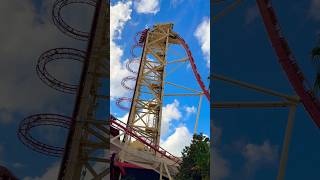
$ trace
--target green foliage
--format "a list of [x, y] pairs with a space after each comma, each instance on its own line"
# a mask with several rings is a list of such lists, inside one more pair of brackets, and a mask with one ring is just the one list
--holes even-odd
[[[315, 64], [315, 66], [317, 66], [317, 73], [314, 84], [313, 91], [314, 94], [318, 94], [317, 93], [320, 89], [320, 65], [318, 65], [316, 64], [320, 63], [320, 44], [319, 45], [312, 49], [311, 56], [311, 57]], [[319, 41], [320, 42], [320, 38]]]
[[314, 61], [319, 61], [320, 59], [320, 47], [316, 47], [312, 49], [311, 56]]
[[201, 134], [197, 135], [194, 135], [193, 138], [191, 145], [184, 148], [182, 152], [182, 162], [179, 168], [179, 172], [176, 176], [175, 179], [180, 180], [209, 180], [210, 178], [209, 172], [210, 164], [210, 150], [209, 139], [203, 136], [202, 132]]

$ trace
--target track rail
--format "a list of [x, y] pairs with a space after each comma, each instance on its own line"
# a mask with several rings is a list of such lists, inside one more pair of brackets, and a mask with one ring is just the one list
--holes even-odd
[[118, 130], [123, 131], [127, 134], [128, 134], [147, 146], [155, 151], [160, 154], [160, 155], [169, 159], [176, 163], [180, 163], [181, 161], [181, 160], [164, 149], [159, 146], [153, 145], [150, 143], [149, 143], [147, 138], [142, 135], [140, 135], [133, 129], [129, 127], [126, 127], [127, 125], [111, 115], [110, 120], [110, 126]]
[[[177, 38], [179, 42], [185, 50], [188, 56], [189, 61], [191, 65], [192, 70], [200, 87], [208, 100], [209, 102], [210, 100], [210, 95], [208, 90], [205, 86], [199, 73], [193, 57], [188, 45], [183, 38], [178, 35], [175, 37]], [[134, 62], [140, 62], [137, 58], [138, 56], [134, 53], [134, 49], [139, 47], [143, 47], [143, 46], [146, 36], [148, 29], [145, 29], [145, 30], [137, 32], [135, 37], [134, 35], [134, 40], [135, 44], [131, 47], [131, 52], [132, 60], [128, 61], [126, 65], [126, 68], [131, 72], [137, 75], [137, 71], [135, 71], [129, 66]], [[116, 100], [116, 104], [120, 109], [125, 110], [129, 110], [130, 108], [122, 106], [121, 102], [125, 101], [129, 101], [133, 99], [126, 97], [121, 97]], [[129, 90], [133, 90], [135, 89], [126, 85], [126, 81], [130, 80], [134, 80], [137, 78], [135, 77], [127, 76], [129, 77], [125, 77], [122, 81], [121, 84], [125, 89]], [[140, 34], [139, 41], [137, 38]]]
[[197, 66], [196, 65], [190, 49], [189, 48], [189, 47], [185, 41], [184, 40], [184, 39], [179, 36], [177, 36], [177, 37], [181, 44], [184, 48], [188, 56], [192, 69], [198, 83], [203, 91], [203, 92], [208, 100], [209, 102], [210, 100], [210, 96], [209, 92], [205, 86], [197, 69]]
[[36, 114], [26, 117], [25, 119], [20, 122], [17, 134], [18, 137], [21, 142], [28, 147], [37, 152], [50, 156], [58, 157], [61, 156], [64, 150], [64, 146], [60, 147], [47, 144], [40, 141], [34, 137], [32, 135], [31, 130], [36, 127], [45, 126], [58, 127], [66, 129], [69, 129], [71, 125], [71, 117], [65, 116], [64, 115], [45, 113], [47, 114]]
[[84, 51], [72, 48], [55, 48], [42, 53], [37, 62], [36, 69], [37, 74], [41, 81], [50, 87], [61, 92], [72, 94], [76, 92], [78, 88], [78, 84], [73, 84], [64, 82], [57, 79], [51, 74], [48, 72], [47, 67], [48, 64], [54, 61], [75, 61], [83, 63], [84, 61], [86, 52]]
[[286, 40], [282, 34], [280, 30], [280, 26], [277, 19], [274, 9], [272, 7], [270, 0], [257, 0], [258, 6], [263, 19], [264, 24], [268, 34], [269, 38], [278, 58], [278, 59], [290, 82], [295, 91], [300, 98], [305, 108], [319, 129], [320, 125], [320, 104], [319, 100], [312, 92], [312, 90], [306, 86], [307, 82], [292, 53], [290, 49]]
[[97, 0], [56, 0], [53, 6], [52, 13], [52, 18], [53, 22], [60, 31], [70, 37], [75, 39], [83, 41], [87, 41], [89, 39], [90, 33], [91, 32], [85, 32], [81, 30], [74, 28], [70, 25], [63, 19], [61, 11], [62, 11], [62, 9], [68, 6], [75, 4], [85, 4], [94, 7], [96, 7], [97, 3]]

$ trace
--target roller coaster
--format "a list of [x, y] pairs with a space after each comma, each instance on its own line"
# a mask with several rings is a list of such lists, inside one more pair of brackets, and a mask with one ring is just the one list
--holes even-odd
[[[97, 0], [58, 0], [53, 4], [52, 15], [52, 21], [62, 33], [74, 39], [87, 42], [88, 46], [87, 50], [64, 47], [51, 49], [41, 54], [37, 62], [36, 71], [40, 80], [50, 87], [63, 93], [76, 95], [76, 102], [72, 116], [47, 113], [41, 113], [28, 116], [20, 122], [17, 135], [23, 144], [35, 151], [48, 156], [62, 157], [58, 180], [87, 178], [92, 179], [104, 179], [108, 177], [114, 178], [114, 165], [122, 166], [129, 163], [131, 167], [140, 167], [154, 170], [160, 174], [160, 179], [165, 176], [171, 180], [182, 160], [159, 146], [161, 121], [161, 114], [164, 96], [200, 96], [196, 126], [199, 118], [201, 100], [203, 95], [209, 100], [209, 92], [201, 78], [190, 50], [187, 44], [177, 33], [173, 32], [173, 23], [157, 24], [151, 29], [146, 29], [137, 33], [131, 51], [133, 59], [126, 64], [127, 70], [137, 76], [125, 77], [121, 82], [122, 87], [134, 92], [133, 97], [124, 97], [116, 99], [116, 104], [123, 110], [130, 110], [129, 118], [127, 123], [122, 122], [109, 113], [101, 104], [108, 103], [109, 98], [108, 93], [109, 65], [108, 61], [109, 55], [108, 50], [109, 46], [108, 25], [109, 1]], [[66, 7], [75, 4], [84, 4], [95, 8], [94, 16], [90, 33], [76, 29], [69, 25], [63, 20], [61, 10]], [[64, 61], [66, 60], [80, 62], [83, 66], [79, 84], [73, 84], [59, 80], [49, 73], [46, 66], [55, 61]], [[168, 75], [174, 73], [177, 69], [167, 73], [165, 71], [168, 64], [185, 63], [189, 63], [201, 90], [196, 90], [165, 81]], [[45, 126], [58, 127], [68, 130], [68, 135], [64, 146], [55, 146], [43, 142], [32, 133], [32, 129]], [[185, 50], [186, 57], [169, 62], [166, 56], [169, 48], [172, 44], [181, 46]], [[165, 84], [193, 92], [188, 94], [164, 94], [164, 88]], [[139, 58], [135, 53], [135, 48], [143, 48], [142, 54]], [[137, 83], [134, 87], [128, 86], [128, 80]], [[125, 101], [131, 103], [130, 108], [121, 104]], [[139, 64], [138, 70], [132, 67], [133, 63]], [[138, 120], [141, 126], [135, 125]], [[111, 152], [117, 152], [116, 156]], [[126, 173], [122, 171], [121, 176]], [[105, 112], [102, 117], [101, 112]]]
[[[121, 81], [121, 85], [128, 90], [133, 91], [133, 97], [122, 97], [117, 99], [116, 103], [120, 108], [129, 112], [128, 122], [124, 123], [103, 109], [107, 114], [103, 116], [97, 116], [95, 112], [101, 112], [101, 102], [109, 100], [109, 95], [100, 94], [101, 90], [107, 91], [103, 85], [109, 78], [109, 40], [108, 33], [109, 1], [93, 0], [57, 0], [54, 4], [52, 12], [52, 20], [61, 32], [75, 39], [88, 42], [87, 51], [64, 47], [48, 50], [39, 57], [36, 70], [40, 80], [55, 90], [76, 95], [76, 101], [74, 111], [71, 116], [46, 113], [31, 115], [21, 121], [18, 131], [18, 137], [26, 146], [45, 155], [62, 157], [61, 165], [58, 179], [79, 179], [86, 176], [95, 179], [103, 179], [111, 173], [109, 165], [111, 161], [118, 165], [129, 163], [136, 166], [154, 170], [162, 176], [172, 179], [181, 160], [159, 146], [162, 114], [163, 98], [167, 96], [182, 96], [182, 94], [164, 94], [164, 85], [169, 85], [194, 92], [188, 96], [200, 96], [199, 108], [203, 94], [210, 102], [210, 94], [199, 73], [196, 64], [189, 47], [182, 37], [173, 31], [173, 24], [169, 23], [155, 25], [151, 28], [138, 32], [131, 50], [132, 58], [126, 65], [127, 70], [137, 76], [128, 76]], [[270, 0], [257, 0], [257, 4], [270, 40], [281, 66], [297, 95], [291, 96], [246, 83], [219, 75], [213, 74], [211, 78], [282, 98], [284, 102], [253, 102], [223, 103], [215, 102], [211, 103], [211, 108], [254, 108], [259, 107], [263, 108], [286, 107], [290, 108], [287, 127], [283, 145], [278, 176], [279, 180], [284, 178], [286, 163], [293, 124], [293, 117], [297, 104], [302, 103], [304, 107], [317, 127], [320, 127], [320, 100], [313, 92], [281, 32], [280, 26]], [[75, 29], [64, 21], [61, 14], [61, 9], [72, 4], [86, 4], [95, 8], [94, 17], [90, 33]], [[50, 62], [63, 59], [82, 62], [83, 67], [79, 85], [67, 83], [57, 79], [47, 71], [46, 67]], [[165, 70], [168, 64], [188, 62], [201, 90], [196, 90], [173, 83], [165, 81], [168, 74]], [[31, 129], [43, 126], [52, 126], [64, 128], [69, 131], [65, 146], [59, 147], [44, 143], [32, 136]], [[187, 56], [168, 63], [166, 59], [168, 47], [173, 44], [182, 47]], [[216, 17], [212, 20], [216, 21], [238, 5], [242, 0], [237, 0]], [[143, 48], [140, 58], [135, 52], [135, 48]], [[110, 161], [110, 152], [117, 152], [115, 158]], [[134, 87], [128, 86], [128, 81], [136, 82]], [[138, 71], [132, 67], [133, 63], [139, 64]], [[131, 103], [130, 107], [123, 105], [125, 101]], [[220, 0], [212, 3], [225, 3]], [[196, 118], [195, 128], [198, 122]]]
[[[154, 170], [160, 174], [160, 178], [165, 177], [172, 179], [177, 172], [177, 168], [181, 162], [180, 158], [176, 157], [158, 145], [160, 141], [162, 114], [162, 109], [164, 97], [173, 96], [200, 96], [198, 111], [198, 115], [195, 124], [195, 130], [196, 132], [202, 96], [205, 95], [208, 101], [210, 100], [209, 92], [200, 75], [189, 47], [182, 37], [173, 31], [173, 23], [155, 24], [152, 28], [145, 29], [137, 33], [131, 48], [131, 60], [126, 63], [126, 69], [137, 76], [127, 76], [121, 82], [122, 87], [133, 92], [133, 97], [121, 97], [116, 99], [115, 103], [121, 109], [129, 112], [127, 123], [123, 122], [113, 116], [110, 121], [111, 128], [120, 131], [114, 135], [111, 134], [111, 147], [116, 153], [115, 157], [120, 164], [125, 163], [133, 164], [143, 168]], [[196, 81], [201, 90], [197, 90], [183, 85], [170, 82], [168, 76], [176, 71], [181, 66], [177, 65], [169, 71], [169, 66], [176, 63], [189, 63]], [[175, 60], [169, 60], [170, 47], [175, 45], [179, 46], [184, 53], [183, 57], [179, 57], [177, 52], [173, 55]], [[193, 93], [164, 93], [165, 86], [170, 86], [182, 89]], [[137, 56], [135, 52], [135, 48], [142, 48], [141, 57]], [[134, 87], [127, 85], [128, 80], [136, 83]], [[140, 64], [138, 69], [132, 68], [133, 63]], [[123, 102], [130, 102], [131, 106], [125, 106]]]

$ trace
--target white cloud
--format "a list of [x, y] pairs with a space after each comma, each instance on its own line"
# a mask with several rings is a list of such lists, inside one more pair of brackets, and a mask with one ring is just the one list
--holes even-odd
[[259, 145], [251, 144], [247, 144], [244, 148], [242, 152], [243, 156], [247, 159], [246, 166], [246, 170], [247, 176], [253, 176], [255, 172], [258, 167], [263, 164], [272, 164], [276, 163], [278, 156], [277, 151], [278, 153], [278, 146], [269, 144], [269, 141], [265, 141], [263, 144]]
[[229, 176], [230, 173], [229, 166], [228, 162], [224, 159], [223, 158], [215, 149], [211, 155], [213, 156], [213, 176], [215, 180], [221, 180]]
[[194, 34], [195, 36], [198, 40], [201, 46], [201, 49], [206, 59], [207, 63], [207, 67], [209, 67], [210, 63], [210, 19], [206, 17], [205, 17], [202, 22], [198, 26]]
[[311, 16], [314, 20], [318, 20], [319, 22], [320, 18], [320, 0], [311, 0], [311, 2], [309, 12]]
[[155, 14], [160, 11], [159, 0], [136, 0], [134, 4], [135, 8], [138, 13], [142, 13], [146, 14], [150, 13]]
[[[8, 115], [15, 112], [26, 113], [45, 111], [49, 109], [59, 111], [60, 102], [65, 105], [72, 102], [72, 97], [61, 93], [51, 89], [42, 83], [37, 76], [35, 70], [36, 61], [40, 54], [49, 49], [58, 47], [62, 45], [69, 47], [73, 47], [77, 48], [85, 45], [71, 39], [65, 36], [54, 26], [48, 13], [49, 9], [46, 9], [52, 1], [48, 0], [43, 1], [40, 14], [36, 9], [32, 1], [6, 0], [0, 2], [0, 21], [7, 25], [0, 29], [1, 38], [0, 45], [1, 62], [0, 71], [0, 80], [1, 84], [0, 93], [0, 105], [2, 120], [7, 122], [15, 120]], [[70, 75], [68, 71], [59, 72], [57, 68], [52, 68], [54, 63], [49, 65], [50, 72], [54, 74], [58, 74], [68, 82]], [[73, 68], [71, 71], [77, 69]]]
[[56, 180], [58, 176], [60, 165], [60, 163], [58, 162], [55, 163], [50, 166], [50, 167], [46, 169], [46, 172], [42, 175], [38, 177], [26, 177], [22, 180]]
[[129, 113], [126, 113], [125, 115], [119, 118], [118, 119], [123, 122], [126, 123], [127, 123], [128, 119]]
[[192, 133], [190, 133], [186, 126], [181, 126], [177, 128], [176, 128], [174, 133], [171, 135], [165, 140], [160, 142], [160, 146], [172, 154], [176, 156], [181, 157], [182, 155], [181, 153], [185, 146], [189, 146], [191, 142], [192, 138]]
[[111, 5], [110, 14], [110, 33], [111, 39], [118, 38], [121, 36], [121, 33], [127, 21], [131, 19], [131, 14], [132, 10], [131, 7], [132, 3], [133, 2], [129, 1], [125, 3], [120, 1], [114, 5]]
[[250, 7], [246, 10], [245, 19], [245, 24], [249, 24], [255, 21], [259, 16], [259, 14], [258, 9], [256, 5]]
[[247, 159], [250, 162], [259, 162], [257, 161], [264, 162], [272, 162], [276, 160], [277, 156], [277, 147], [270, 144], [269, 141], [265, 141], [263, 144], [259, 145], [251, 144], [247, 144], [244, 149], [243, 154]]
[[171, 124], [172, 119], [173, 120], [178, 120], [182, 117], [181, 113], [178, 108], [179, 108], [179, 101], [175, 99], [173, 103], [169, 104], [165, 105], [167, 106], [162, 107], [162, 114], [161, 131], [161, 135], [163, 136], [167, 134]]
[[197, 109], [193, 106], [189, 107], [190, 106], [186, 106], [185, 109], [185, 110], [187, 113], [186, 117], [187, 116], [190, 116], [191, 114], [195, 114]]
[[131, 18], [131, 14], [132, 10], [131, 7], [132, 3], [133, 2], [129, 1], [125, 3], [120, 1], [114, 5], [111, 5], [110, 16], [110, 36], [111, 34], [110, 43], [110, 72], [111, 70], [110, 77], [110, 96], [113, 97], [119, 97], [124, 96], [128, 94], [128, 90], [124, 89], [121, 85], [121, 81], [124, 77], [129, 76], [130, 72], [126, 70], [125, 66], [125, 62], [121, 64], [121, 59], [123, 55], [123, 49], [118, 45], [115, 42], [116, 39], [120, 39], [122, 31], [125, 25]]
[[[161, 136], [165, 136], [168, 135], [171, 126], [172, 126], [171, 124], [173, 120], [180, 120], [182, 116], [182, 115], [179, 109], [179, 105], [180, 105], [179, 101], [175, 99], [173, 102], [162, 107], [162, 112], [161, 131]], [[129, 113], [127, 113], [121, 117], [117, 118], [121, 121], [127, 124]], [[145, 124], [141, 121], [137, 121], [135, 125], [141, 126], [145, 126]], [[143, 119], [147, 122], [147, 117], [146, 115]]]
[[180, 4], [185, 0], [170, 0], [170, 5], [175, 8], [176, 7], [178, 7], [176, 6]]

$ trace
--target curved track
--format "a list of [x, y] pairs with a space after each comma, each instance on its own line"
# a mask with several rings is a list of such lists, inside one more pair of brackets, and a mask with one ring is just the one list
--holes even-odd
[[132, 60], [127, 61], [126, 65], [126, 69], [130, 72], [136, 74], [137, 74], [139, 73], [130, 66], [132, 63], [140, 63], [140, 60], [136, 59], [132, 59]]
[[41, 142], [34, 137], [32, 136], [31, 129], [36, 127], [43, 126], [52, 126], [59, 127], [67, 129], [69, 129], [71, 125], [71, 118], [69, 117], [57, 114], [36, 114], [25, 118], [25, 119], [20, 122], [17, 135], [21, 142], [33, 150], [46, 155], [50, 156], [54, 156], [56, 157], [61, 156], [64, 150], [64, 147], [59, 147], [51, 145], [45, 144], [46, 143]]
[[63, 82], [57, 79], [48, 72], [46, 67], [48, 63], [58, 60], [70, 60], [74, 61], [83, 62], [85, 58], [85, 53], [84, 51], [72, 48], [56, 48], [47, 51], [42, 54], [39, 58], [36, 67], [36, 71], [39, 78], [46, 84], [50, 87], [59, 91], [71, 94], [73, 94], [77, 91], [78, 85], [71, 84]]
[[[193, 72], [199, 85], [209, 102], [210, 100], [210, 95], [208, 90], [205, 86], [199, 73], [193, 57], [190, 49], [186, 42], [185, 42], [183, 38], [178, 35], [176, 37], [178, 41], [187, 53], [190, 64]], [[137, 71], [133, 70], [129, 65], [135, 62], [140, 62], [137, 58], [138, 56], [134, 53], [134, 49], [138, 47], [142, 47], [144, 43], [145, 39], [148, 29], [144, 30], [136, 33], [136, 35], [134, 39], [135, 44], [131, 47], [131, 52], [132, 60], [128, 61], [126, 65], [126, 68], [131, 72], [137, 75]], [[116, 105], [121, 109], [126, 110], [130, 110], [130, 108], [129, 107], [125, 107], [121, 105], [121, 102], [126, 101], [130, 101], [131, 99], [132, 98], [125, 97], [121, 97], [116, 100]], [[136, 78], [131, 76], [127, 76], [129, 77], [125, 77], [122, 81], [121, 84], [125, 89], [129, 90], [133, 90], [135, 89], [126, 85], [126, 81], [131, 80], [135, 80]], [[139, 41], [137, 38], [140, 34]]]
[[90, 32], [86, 32], [79, 30], [78, 30], [67, 24], [63, 19], [61, 14], [61, 10], [65, 7], [74, 4], [85, 4], [94, 7], [96, 6], [96, 0], [58, 0], [54, 3], [52, 11], [52, 18], [53, 22], [57, 27], [60, 31], [69, 36], [73, 38], [78, 40], [87, 41], [89, 37]]
[[209, 92], [205, 86], [198, 71], [193, 57], [188, 45], [187, 44], [184, 40], [184, 39], [179, 36], [177, 36], [177, 37], [181, 44], [184, 48], [189, 58], [189, 59], [192, 69], [197, 81], [206, 97], [207, 97], [208, 101], [210, 101], [210, 97]]
[[116, 104], [119, 108], [128, 111], [126, 110], [130, 110], [130, 107], [125, 106], [121, 104], [121, 103], [125, 101], [130, 102], [132, 101], [132, 98], [125, 97], [121, 97], [117, 99], [116, 100]]
[[287, 42], [284, 37], [281, 33], [279, 24], [277, 20], [276, 15], [272, 7], [270, 0], [256, 0], [261, 14], [269, 37], [273, 47], [278, 57], [278, 59], [290, 82], [295, 91], [300, 98], [305, 108], [319, 129], [320, 127], [320, 102], [309, 87], [306, 86], [307, 82], [294, 57], [289, 47]]
[[124, 79], [122, 79], [121, 83], [122, 87], [126, 88], [125, 89], [133, 91], [134, 89], [134, 87], [131, 87], [125, 83], [128, 81], [136, 81], [136, 77], [130, 76], [125, 77]]
[[154, 150], [162, 156], [167, 158], [171, 160], [176, 163], [180, 163], [181, 161], [181, 160], [164, 149], [159, 146], [156, 146], [150, 143], [146, 137], [138, 133], [138, 132], [131, 128], [127, 128], [127, 124], [124, 123], [119, 120], [113, 116], [111, 114], [110, 119], [110, 125], [111, 127], [121, 131], [123, 131], [133, 137], [137, 140], [146, 145], [150, 148]]

